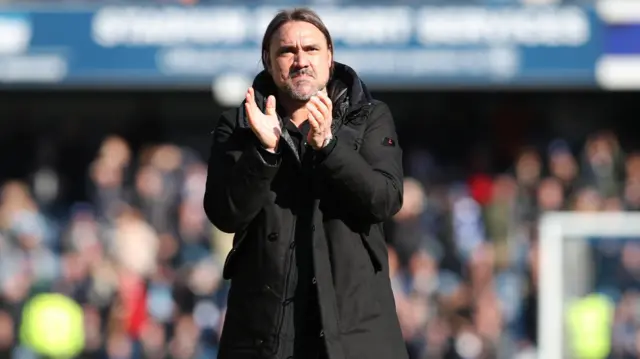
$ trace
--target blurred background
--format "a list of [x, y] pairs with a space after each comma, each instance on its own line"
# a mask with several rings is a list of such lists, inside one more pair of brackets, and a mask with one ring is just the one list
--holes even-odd
[[[602, 1], [586, 0], [169, 0], [146, 1], [106, 0], [0, 0], [0, 358], [28, 359], [46, 357], [185, 359], [215, 358], [229, 284], [221, 279], [221, 267], [233, 239], [210, 225], [201, 209], [211, 134], [221, 110], [238, 105], [260, 66], [259, 42], [269, 19], [283, 6], [310, 5], [322, 15], [336, 42], [336, 59], [355, 68], [378, 98], [388, 103], [394, 114], [405, 156], [405, 204], [387, 225], [390, 266], [399, 317], [411, 359], [537, 358], [539, 325], [539, 218], [548, 211], [629, 213], [640, 209], [640, 26], [639, 0]], [[554, 358], [638, 358], [640, 354], [640, 242], [595, 238], [582, 256], [591, 271], [577, 271], [575, 279], [588, 280], [584, 305], [571, 308], [571, 352]], [[580, 322], [581, 309], [590, 315]]]

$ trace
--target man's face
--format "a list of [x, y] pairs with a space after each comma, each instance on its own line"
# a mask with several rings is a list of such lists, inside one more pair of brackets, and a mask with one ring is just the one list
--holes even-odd
[[307, 101], [318, 92], [324, 89], [329, 79], [332, 56], [325, 37], [321, 31], [313, 25], [306, 22], [294, 21], [283, 24], [272, 38], [270, 46], [268, 69], [277, 87], [293, 99], [300, 101]]

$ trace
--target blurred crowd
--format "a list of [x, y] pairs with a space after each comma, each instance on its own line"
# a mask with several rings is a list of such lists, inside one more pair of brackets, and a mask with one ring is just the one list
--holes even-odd
[[56, 199], [57, 179], [50, 169], [43, 168], [35, 173], [31, 185], [18, 181], [6, 182], [2, 188], [0, 207], [0, 221], [2, 228], [0, 243], [0, 287], [2, 292], [0, 311], [0, 356], [11, 358], [33, 358], [33, 352], [23, 345], [16, 346], [23, 306], [31, 296], [48, 291], [65, 294], [81, 305], [84, 315], [84, 358], [215, 358], [217, 339], [225, 303], [225, 283], [221, 282], [220, 269], [232, 240], [228, 235], [214, 232], [208, 222], [202, 208], [207, 164], [192, 152], [173, 145], [162, 145], [146, 148], [134, 157], [127, 142], [118, 136], [106, 138], [87, 172], [87, 189], [91, 203], [77, 203], [63, 216], [52, 203]]
[[[20, 336], [24, 304], [39, 293], [56, 291], [76, 301], [83, 312], [84, 358], [162, 358], [185, 359], [215, 358], [218, 338], [224, 317], [227, 285], [221, 278], [221, 266], [231, 246], [232, 236], [216, 230], [208, 222], [202, 208], [207, 160], [188, 149], [170, 144], [147, 146], [134, 154], [126, 140], [117, 136], [106, 137], [86, 173], [88, 201], [61, 210], [55, 204], [59, 187], [54, 168], [39, 168], [29, 180], [4, 182], [0, 195], [0, 358], [36, 359], [35, 351]], [[625, 154], [613, 134], [605, 132], [594, 134], [576, 154], [561, 140], [552, 142], [545, 153], [533, 148], [523, 149], [510, 172], [501, 174], [476, 173], [460, 183], [432, 184], [428, 170], [409, 174], [405, 181], [405, 201], [402, 209], [385, 227], [388, 232], [390, 273], [397, 302], [397, 309], [411, 359], [470, 358], [529, 358], [535, 356], [536, 336], [537, 237], [535, 224], [541, 213], [552, 210], [611, 211], [640, 210], [640, 154]], [[615, 351], [635, 358], [639, 318], [633, 290], [639, 288], [639, 248], [631, 242], [615, 254], [626, 260], [611, 258], [603, 273], [614, 270], [615, 276], [603, 275], [601, 286], [618, 290]], [[623, 283], [611, 282], [622, 277]]]
[[[494, 176], [484, 173], [473, 173], [466, 181], [442, 186], [430, 184], [428, 171], [419, 178], [407, 178], [405, 185], [405, 204], [389, 227], [391, 275], [394, 283], [399, 317], [413, 358], [535, 358], [537, 323], [538, 244], [537, 221], [543, 212], [566, 210], [581, 212], [608, 211], [640, 211], [640, 153], [624, 154], [615, 135], [609, 132], [599, 132], [589, 138], [583, 148], [576, 153], [562, 140], [552, 141], [545, 153], [532, 148], [523, 149], [509, 172]], [[638, 343], [640, 324], [639, 298], [636, 291], [640, 289], [640, 242], [596, 241], [589, 251], [593, 256], [585, 260], [593, 264], [595, 274], [593, 291], [606, 293], [613, 302], [618, 303], [615, 313], [612, 341], [612, 358], [637, 358], [640, 354]]]

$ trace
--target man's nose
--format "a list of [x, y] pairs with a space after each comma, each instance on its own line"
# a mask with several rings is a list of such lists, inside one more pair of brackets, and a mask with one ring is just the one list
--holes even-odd
[[300, 68], [304, 68], [310, 65], [309, 56], [303, 51], [299, 51], [296, 56], [296, 65]]

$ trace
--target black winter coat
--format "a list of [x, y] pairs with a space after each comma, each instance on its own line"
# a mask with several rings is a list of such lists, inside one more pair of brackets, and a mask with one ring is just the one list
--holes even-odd
[[[222, 231], [235, 233], [233, 247], [227, 258], [223, 272], [224, 278], [231, 280], [227, 311], [219, 349], [219, 359], [313, 359], [319, 343], [324, 346], [329, 359], [406, 359], [407, 355], [396, 313], [389, 277], [387, 252], [381, 223], [396, 213], [402, 205], [402, 151], [398, 143], [393, 118], [386, 104], [374, 100], [354, 71], [345, 65], [336, 63], [328, 90], [334, 106], [333, 133], [335, 140], [323, 150], [315, 151], [308, 146], [302, 152], [284, 125], [277, 155], [269, 161], [248, 124], [243, 105], [222, 115], [214, 131], [204, 203], [205, 210], [212, 223]], [[277, 92], [268, 73], [262, 71], [254, 80], [257, 104], [264, 111], [266, 97]]]

